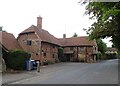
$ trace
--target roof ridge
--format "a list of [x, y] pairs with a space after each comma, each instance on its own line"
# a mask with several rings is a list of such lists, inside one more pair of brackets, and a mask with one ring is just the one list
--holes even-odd
[[0, 31], [1, 33], [5, 33], [13, 35], [13, 33], [11, 33], [4, 31]]

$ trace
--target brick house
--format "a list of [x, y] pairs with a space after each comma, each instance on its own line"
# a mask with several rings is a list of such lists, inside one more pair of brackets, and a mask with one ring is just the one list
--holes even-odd
[[58, 62], [58, 47], [63, 47], [64, 49], [64, 53], [65, 57], [69, 60], [67, 61], [73, 61], [79, 57], [82, 56], [85, 58], [86, 58], [85, 60], [87, 60], [88, 57], [87, 56], [87, 54], [92, 54], [97, 51], [97, 46], [95, 41], [90, 41], [86, 38], [88, 37], [79, 37], [67, 38], [63, 38], [59, 39], [50, 34], [48, 31], [42, 29], [42, 19], [41, 17], [37, 17], [37, 26], [33, 25], [32, 25], [27, 29], [20, 33], [17, 39], [19, 43], [23, 49], [24, 50], [25, 50], [31, 53], [31, 59], [45, 61], [43, 60], [48, 60], [54, 62], [57, 60]]
[[47, 31], [42, 29], [42, 19], [41, 17], [37, 17], [37, 26], [31, 25], [33, 26], [31, 26], [27, 29], [20, 33], [17, 39], [23, 49], [31, 53], [31, 59], [45, 61], [43, 60], [48, 60], [54, 62], [56, 61], [54, 60], [58, 60], [58, 48], [60, 45], [60, 44], [59, 40], [52, 35]]
[[64, 38], [60, 39], [59, 39], [61, 43], [63, 48], [64, 48], [64, 54], [65, 58], [69, 61], [73, 61], [84, 60], [85, 62], [89, 62], [90, 60], [91, 59], [95, 61], [96, 59], [94, 54], [98, 53], [97, 52], [97, 45], [95, 40], [92, 40], [90, 41], [87, 36], [76, 37], [66, 38], [65, 39], [65, 35]]

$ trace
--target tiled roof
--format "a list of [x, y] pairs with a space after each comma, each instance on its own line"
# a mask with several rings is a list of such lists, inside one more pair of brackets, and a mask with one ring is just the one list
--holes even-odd
[[59, 40], [63, 46], [94, 46], [92, 45], [97, 46], [96, 42], [94, 41], [96, 40], [89, 40], [87, 36], [80, 36], [82, 37], [77, 37], [65, 38], [59, 39]]
[[110, 51], [117, 51], [117, 49], [112, 47], [108, 47], [107, 50]]
[[36, 26], [32, 25], [32, 26], [20, 33], [21, 34], [34, 32], [37, 33], [37, 34], [40, 38], [42, 41], [54, 44], [62, 46], [91, 46], [96, 45], [96, 42], [92, 40], [90, 41], [87, 36], [79, 37], [64, 38], [59, 39], [50, 34], [48, 31], [42, 29], [38, 29]]
[[3, 46], [9, 50], [19, 49], [20, 51], [22, 49], [19, 45], [13, 34], [5, 32], [0, 31], [0, 33], [2, 40], [1, 38], [0, 42]]
[[20, 33], [21, 34], [34, 32], [37, 33], [37, 34], [42, 41], [54, 44], [59, 45], [60, 45], [60, 43], [58, 39], [52, 35], [47, 31], [42, 29], [38, 29], [36, 26], [32, 25], [32, 26]]

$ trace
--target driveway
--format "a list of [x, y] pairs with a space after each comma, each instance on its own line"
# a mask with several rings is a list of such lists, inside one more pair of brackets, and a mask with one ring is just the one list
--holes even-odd
[[[35, 76], [33, 77], [32, 77], [24, 79], [9, 83], [10, 84], [118, 84], [118, 60], [105, 60], [107, 61], [103, 61], [98, 63], [94, 63], [90, 64], [91, 63], [76, 63], [72, 62], [66, 63], [60, 63], [52, 65], [42, 67], [40, 73], [38, 73], [35, 71], [33, 71], [35, 72], [30, 74]], [[3, 78], [4, 80], [4, 75]], [[15, 78], [17, 78], [16, 76]]]

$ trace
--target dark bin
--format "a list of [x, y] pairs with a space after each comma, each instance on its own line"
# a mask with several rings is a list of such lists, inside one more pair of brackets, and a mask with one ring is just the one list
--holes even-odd
[[28, 70], [28, 71], [33, 69], [33, 62], [31, 60], [27, 60], [26, 63], [26, 70]]

